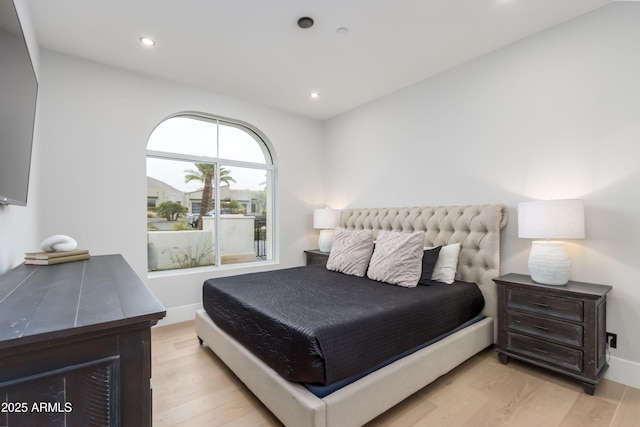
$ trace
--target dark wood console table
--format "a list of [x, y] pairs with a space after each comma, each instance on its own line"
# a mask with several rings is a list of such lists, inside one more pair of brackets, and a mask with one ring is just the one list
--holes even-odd
[[26, 426], [151, 426], [151, 326], [165, 316], [165, 309], [120, 255], [95, 256], [88, 260], [48, 266], [18, 266], [0, 277], [0, 406], [0, 427]]

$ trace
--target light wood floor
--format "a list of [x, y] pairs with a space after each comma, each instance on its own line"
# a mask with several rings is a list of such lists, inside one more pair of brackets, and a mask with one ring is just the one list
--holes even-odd
[[[579, 382], [515, 361], [505, 365], [500, 364], [494, 351], [486, 350], [369, 423], [367, 427], [393, 426], [400, 427], [410, 426], [451, 427], [465, 426], [600, 427], [629, 427], [640, 426], [640, 390], [607, 380], [603, 381], [593, 397], [583, 393]], [[200, 346], [194, 331], [194, 321], [152, 329], [153, 422], [155, 427], [276, 426], [282, 425], [244, 386], [206, 346]]]

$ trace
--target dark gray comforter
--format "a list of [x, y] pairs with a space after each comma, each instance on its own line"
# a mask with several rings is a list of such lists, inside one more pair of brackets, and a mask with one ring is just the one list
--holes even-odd
[[451, 330], [479, 314], [484, 306], [484, 299], [476, 284], [458, 282], [448, 285], [435, 282], [428, 286], [405, 288], [327, 270], [320, 266], [307, 266], [280, 270], [207, 280], [203, 287], [203, 305], [212, 320], [287, 380], [304, 383], [327, 385], [359, 373]]

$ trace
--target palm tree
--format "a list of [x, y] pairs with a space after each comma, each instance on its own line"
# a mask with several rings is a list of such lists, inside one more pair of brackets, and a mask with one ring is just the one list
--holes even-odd
[[[212, 209], [213, 184], [216, 173], [215, 172], [215, 164], [200, 163], [194, 165], [198, 170], [185, 170], [185, 182], [187, 183], [191, 181], [199, 181], [203, 183], [202, 203], [198, 219], [198, 229], [202, 230], [203, 221], [201, 217]], [[230, 182], [236, 182], [234, 178], [230, 176], [230, 171], [220, 166], [220, 182], [229, 185]]]
[[220, 171], [220, 182], [229, 185], [230, 182], [236, 182], [234, 178], [231, 177], [230, 172], [229, 170], [228, 170], [221, 166]]

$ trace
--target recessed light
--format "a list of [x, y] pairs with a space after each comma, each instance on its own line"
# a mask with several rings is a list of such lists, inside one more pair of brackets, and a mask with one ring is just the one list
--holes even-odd
[[319, 92], [311, 92], [310, 97], [313, 99], [315, 99], [319, 98], [320, 95]]
[[152, 47], [150, 46], [155, 46], [156, 42], [152, 39], [148, 37], [140, 37], [139, 41], [144, 45], [147, 46]]

